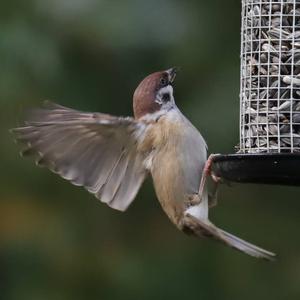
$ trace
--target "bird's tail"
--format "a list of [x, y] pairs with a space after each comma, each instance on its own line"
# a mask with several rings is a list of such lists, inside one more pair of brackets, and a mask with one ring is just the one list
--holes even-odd
[[235, 249], [257, 258], [261, 258], [269, 260], [274, 260], [276, 254], [259, 247], [241, 239], [227, 232], [220, 229], [213, 224], [209, 222], [204, 222], [188, 214], [185, 217], [184, 225], [190, 230], [197, 236], [202, 237], [204, 236], [211, 237], [222, 242], [231, 247]]

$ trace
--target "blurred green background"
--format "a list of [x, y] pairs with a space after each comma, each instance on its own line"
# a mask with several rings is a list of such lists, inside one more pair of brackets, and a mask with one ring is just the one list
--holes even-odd
[[170, 222], [159, 207], [150, 179], [145, 183], [135, 202], [125, 214], [112, 210], [82, 189], [74, 186], [45, 169], [36, 168], [32, 161], [20, 158], [8, 130], [17, 124], [23, 108], [40, 104], [43, 99], [50, 99], [64, 105], [87, 111], [98, 111], [119, 115], [132, 114], [132, 94], [139, 81], [149, 73], [176, 65], [182, 67], [176, 81], [175, 95], [178, 106], [203, 134], [208, 143], [210, 152], [230, 153], [238, 142], [240, 10], [240, 1], [121, 0], [117, 1], [99, 0], [9, 0], [0, 3], [0, 120], [1, 124], [0, 253], [0, 298], [5, 300], [94, 299], [300, 299], [300, 211], [299, 188], [245, 185], [222, 186], [219, 196], [219, 205], [212, 212], [212, 219], [223, 228], [280, 254], [276, 263], [258, 261], [211, 241], [194, 239], [179, 232]]

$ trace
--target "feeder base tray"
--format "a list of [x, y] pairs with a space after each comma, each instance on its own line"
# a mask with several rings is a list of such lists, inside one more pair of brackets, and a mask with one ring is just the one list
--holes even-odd
[[217, 155], [213, 158], [213, 170], [216, 175], [226, 180], [235, 182], [248, 183], [273, 184], [286, 185], [300, 185], [300, 154], [294, 154], [290, 153], [286, 154], [260, 153], [261, 154], [239, 154]]

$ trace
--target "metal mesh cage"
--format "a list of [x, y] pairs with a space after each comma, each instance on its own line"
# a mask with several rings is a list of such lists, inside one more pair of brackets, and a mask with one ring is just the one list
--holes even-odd
[[300, 152], [300, 0], [283, 0], [279, 1], [255, 0], [242, 0], [241, 63], [240, 123], [240, 148], [239, 153], [289, 153]]

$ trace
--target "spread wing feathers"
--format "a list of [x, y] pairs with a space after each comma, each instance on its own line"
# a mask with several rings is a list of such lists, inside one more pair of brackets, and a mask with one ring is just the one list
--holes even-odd
[[275, 254], [271, 252], [252, 244], [237, 237], [216, 227], [216, 226], [208, 221], [206, 222], [200, 220], [188, 214], [184, 217], [184, 224], [196, 235], [200, 237], [204, 236], [211, 237], [222, 242], [227, 245], [235, 249], [257, 258], [261, 258], [269, 260], [274, 260]]
[[123, 211], [130, 205], [137, 193], [146, 175], [146, 171], [143, 165], [143, 156], [137, 152], [137, 141], [144, 131], [144, 125], [131, 118], [116, 117], [99, 113], [84, 113], [52, 103], [46, 102], [44, 107], [29, 111], [28, 118], [23, 127], [16, 128], [12, 130], [18, 140], [27, 146], [20, 154], [27, 155], [33, 154], [36, 158], [37, 165], [45, 166], [62, 177], [71, 181], [74, 185], [83, 186], [103, 202], [115, 209]]

